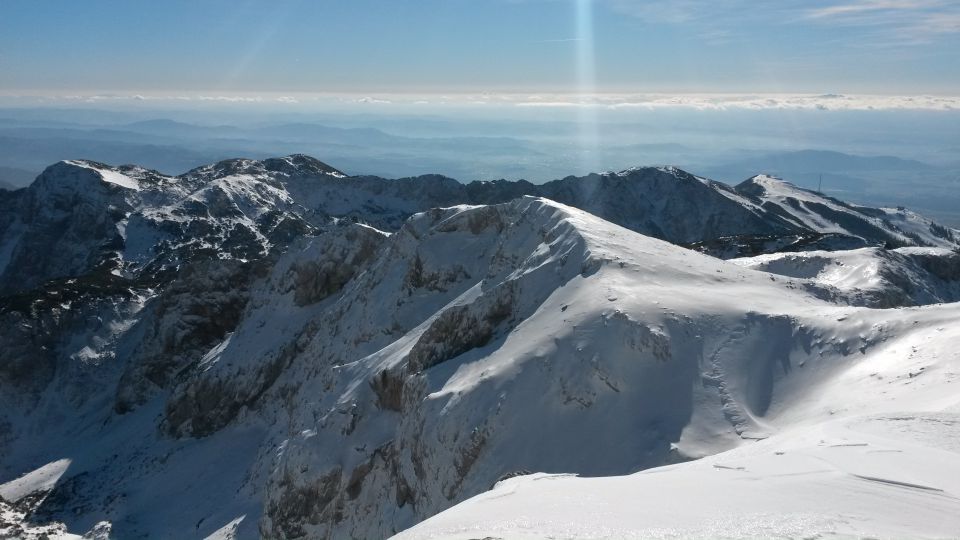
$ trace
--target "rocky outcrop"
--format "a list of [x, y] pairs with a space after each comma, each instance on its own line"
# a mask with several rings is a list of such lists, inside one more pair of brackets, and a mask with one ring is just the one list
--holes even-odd
[[201, 262], [187, 266], [173, 282], [153, 302], [139, 324], [143, 326], [141, 339], [133, 354], [136, 359], [124, 373], [118, 384], [115, 405], [116, 412], [123, 414], [142, 404], [161, 390], [169, 390], [174, 384], [187, 378], [190, 370], [196, 369], [202, 356], [237, 326], [249, 299], [249, 289], [252, 282], [266, 273], [266, 264], [247, 263], [231, 260]]
[[84, 274], [110, 258], [110, 253], [124, 243], [116, 225], [131, 208], [124, 195], [125, 188], [104, 181], [94, 169], [63, 162], [50, 167], [14, 202], [13, 207], [2, 209], [11, 221], [0, 233], [0, 251], [5, 251], [0, 268], [0, 294], [27, 291], [51, 279]]
[[[259, 311], [276, 313], [278, 302], [292, 309], [308, 308], [336, 294], [371, 261], [387, 238], [384, 233], [363, 225], [345, 224], [295, 246], [279, 260], [252, 293], [252, 306], [247, 306], [247, 290], [242, 287], [225, 287], [238, 297], [211, 291], [216, 302], [234, 302], [236, 317], [228, 317], [212, 329], [220, 332], [221, 336], [202, 346], [192, 346], [187, 349], [195, 352], [186, 367], [201, 371], [190, 373], [180, 369], [179, 383], [167, 405], [164, 420], [165, 428], [171, 435], [200, 437], [211, 434], [231, 422], [242, 409], [256, 407], [259, 399], [277, 380], [297, 355], [301, 354], [308, 339], [316, 332], [316, 328], [305, 320], [304, 325], [293, 329], [291, 335], [275, 342], [276, 346], [265, 350], [241, 377], [238, 373], [223, 377], [217, 370], [204, 373], [210, 366], [246, 352], [229, 348], [210, 349], [214, 343], [222, 340], [226, 331], [246, 333], [247, 327], [237, 328], [236, 323], [243, 314], [250, 325], [262, 325], [255, 320]], [[249, 281], [253, 279], [249, 269], [242, 269], [233, 275]], [[210, 322], [200, 328], [202, 337], [212, 337]], [[177, 336], [192, 337], [195, 333], [181, 333]], [[198, 317], [196, 322], [207, 321], [205, 317]], [[169, 355], [161, 353], [160, 358], [169, 359]], [[197, 298], [190, 296], [192, 304]], [[161, 324], [160, 329], [171, 326]]]
[[414, 374], [430, 368], [473, 349], [484, 346], [493, 339], [498, 326], [512, 316], [514, 308], [515, 282], [506, 282], [470, 304], [456, 306], [443, 311], [428, 327], [413, 346], [407, 358], [407, 369]]
[[303, 253], [291, 266], [289, 272], [293, 275], [294, 301], [298, 306], [314, 304], [340, 291], [346, 283], [351, 280], [367, 261], [371, 260], [386, 238], [382, 232], [368, 227], [354, 225], [345, 227], [342, 236], [336, 241], [328, 241], [333, 234], [313, 240], [313, 244], [319, 248], [319, 253]]

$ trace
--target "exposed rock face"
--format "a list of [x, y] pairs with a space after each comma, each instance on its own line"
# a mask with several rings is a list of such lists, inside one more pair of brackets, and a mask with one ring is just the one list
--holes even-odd
[[488, 344], [494, 336], [498, 326], [513, 315], [516, 282], [509, 280], [473, 303], [453, 307], [444, 311], [431, 323], [412, 347], [408, 357], [408, 369], [415, 373], [428, 369], [471, 350]]
[[[205, 436], [223, 427], [245, 408], [253, 407], [262, 394], [271, 387], [303, 348], [303, 343], [315, 330], [306, 319], [293, 328], [290, 335], [265, 336], [259, 344], [264, 352], [254, 365], [245, 367], [250, 370], [238, 381], [235, 377], [219, 377], [218, 362], [235, 354], [228, 341], [223, 347], [211, 351], [209, 346], [191, 349], [203, 351], [207, 356], [190, 365], [205, 371], [190, 377], [183, 377], [166, 407], [165, 424], [170, 433], [179, 436]], [[247, 326], [236, 327], [242, 314], [250, 325], [264, 326], [256, 317], [263, 312], [280, 312], [287, 309], [308, 311], [311, 307], [336, 294], [376, 255], [378, 248], [387, 240], [384, 233], [365, 226], [351, 224], [336, 227], [324, 234], [297, 245], [277, 262], [269, 276], [255, 288], [253, 303], [245, 313], [238, 313], [231, 330], [246, 334]]]
[[249, 298], [249, 288], [252, 281], [265, 274], [264, 264], [252, 264], [230, 259], [221, 261], [208, 261], [187, 266], [181, 273], [151, 304], [150, 311], [142, 320], [142, 338], [133, 354], [137, 359], [124, 373], [118, 385], [115, 409], [118, 413], [124, 413], [142, 404], [161, 390], [168, 389], [177, 381], [185, 378], [189, 370], [196, 368], [203, 354], [226, 337], [238, 325]]
[[3, 209], [9, 223], [3, 232], [5, 259], [0, 266], [0, 293], [28, 290], [50, 279], [80, 275], [90, 270], [108, 256], [109, 251], [122, 245], [123, 241], [115, 224], [131, 209], [123, 195], [124, 188], [102, 181], [96, 170], [61, 162], [45, 170], [29, 189], [22, 193], [12, 208]]
[[352, 279], [363, 264], [373, 258], [377, 249], [384, 241], [384, 235], [377, 230], [353, 225], [345, 230], [340, 241], [328, 241], [326, 237], [312, 241], [314, 252], [319, 251], [314, 259], [305, 252], [291, 265], [290, 270], [293, 276], [294, 301], [299, 307], [314, 304], [338, 292]]

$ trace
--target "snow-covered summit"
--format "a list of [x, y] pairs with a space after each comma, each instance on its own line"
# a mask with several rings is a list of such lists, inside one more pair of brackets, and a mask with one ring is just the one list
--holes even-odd
[[128, 189], [139, 191], [140, 187], [137, 180], [114, 170], [112, 168], [88, 161], [75, 161], [65, 161], [64, 164], [91, 169], [97, 173], [103, 181], [112, 184]]

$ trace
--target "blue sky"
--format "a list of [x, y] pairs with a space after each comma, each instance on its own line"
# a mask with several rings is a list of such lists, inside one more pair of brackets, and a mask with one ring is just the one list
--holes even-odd
[[153, 92], [217, 91], [222, 92], [574, 92], [584, 88], [584, 76], [596, 92], [852, 92], [882, 94], [960, 94], [960, 2], [941, 0], [794, 0], [754, 2], [739, 0], [683, 0], [646, 2], [622, 0], [276, 0], [272, 1], [178, 0], [156, 2], [92, 0], [83, 2], [40, 0], [3, 0], [0, 4], [0, 93]]

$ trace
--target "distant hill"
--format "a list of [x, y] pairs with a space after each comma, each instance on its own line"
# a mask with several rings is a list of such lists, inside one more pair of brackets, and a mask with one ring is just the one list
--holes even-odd
[[914, 170], [931, 169], [931, 165], [919, 161], [884, 155], [876, 156], [868, 156], [854, 155], [835, 151], [817, 150], [802, 150], [798, 151], [761, 155], [757, 158], [743, 161], [766, 169], [817, 170], [843, 171], [847, 172], [885, 170]]

